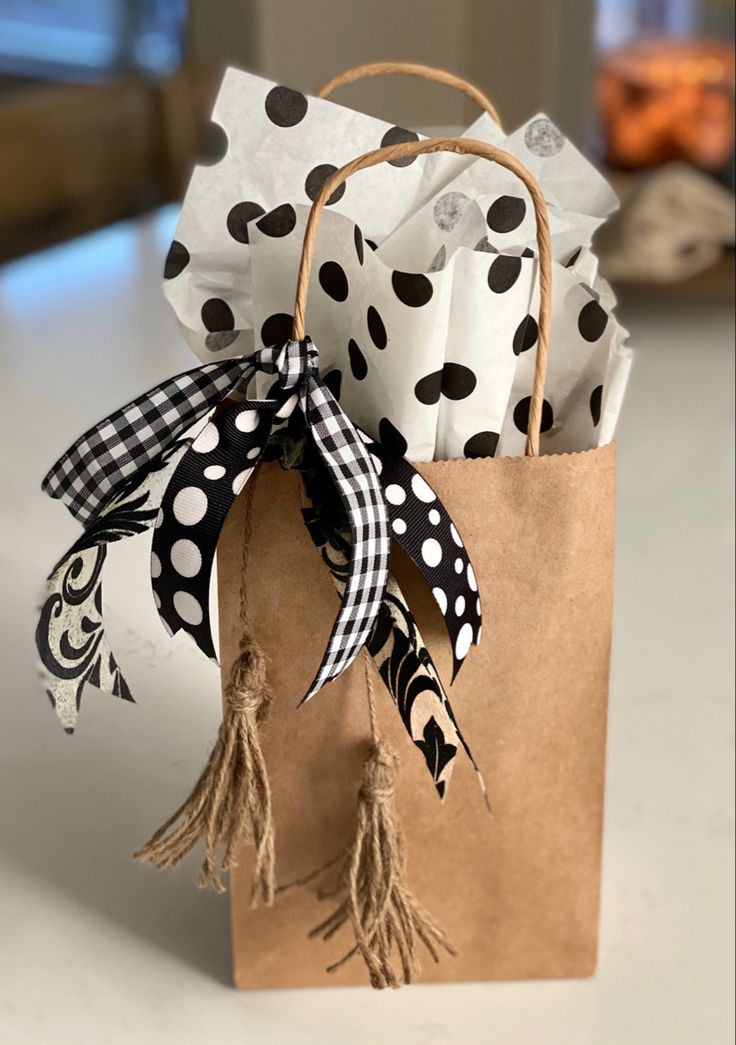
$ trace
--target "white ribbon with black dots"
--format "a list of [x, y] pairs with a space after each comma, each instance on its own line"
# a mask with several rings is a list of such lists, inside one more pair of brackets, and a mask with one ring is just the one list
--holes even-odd
[[[454, 675], [481, 632], [481, 607], [474, 574], [465, 546], [438, 496], [410, 464], [353, 426], [320, 376], [318, 350], [308, 338], [178, 376], [144, 394], [84, 434], [53, 467], [42, 485], [88, 525], [85, 536], [70, 549], [49, 578], [47, 596], [36, 636], [47, 689], [67, 728], [73, 727], [85, 681], [100, 685], [113, 674], [117, 694], [130, 694], [104, 640], [100, 588], [96, 587], [107, 543], [154, 526], [151, 560], [152, 588], [160, 616], [169, 632], [186, 631], [206, 656], [216, 659], [208, 608], [212, 568], [217, 544], [227, 513], [265, 453], [273, 430], [298, 410], [312, 457], [325, 471], [338, 495], [350, 538], [341, 605], [321, 664], [304, 700], [346, 669], [367, 641], [378, 618], [388, 585], [391, 536], [399, 542], [416, 564], [441, 608], [453, 646]], [[257, 371], [275, 376], [267, 399], [236, 402], [227, 396], [236, 385], [243, 389]], [[70, 583], [84, 568], [79, 552], [87, 546], [99, 549], [93, 584], [86, 586], [83, 600]], [[172, 445], [183, 429], [217, 406], [198, 437], [172, 455]], [[158, 501], [154, 501], [149, 483], [141, 487], [148, 474], [160, 476]], [[85, 634], [91, 600], [96, 606], [94, 630]], [[145, 513], [133, 494], [146, 488]], [[91, 656], [95, 644], [106, 651], [107, 659]]]

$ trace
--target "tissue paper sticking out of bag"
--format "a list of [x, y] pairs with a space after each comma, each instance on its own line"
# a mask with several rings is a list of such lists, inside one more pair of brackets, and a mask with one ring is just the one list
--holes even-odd
[[[307, 96], [254, 75], [228, 69], [212, 112], [213, 140], [220, 142], [220, 153], [209, 165], [195, 167], [184, 201], [167, 267], [166, 294], [197, 357], [206, 362], [222, 357], [233, 338], [227, 331], [235, 329], [246, 332], [231, 355], [252, 349], [249, 230], [258, 220], [276, 237], [290, 229], [291, 213], [280, 205], [311, 204], [328, 175], [360, 154], [384, 145], [426, 137], [324, 100]], [[473, 157], [442, 153], [374, 168], [338, 191], [331, 206], [358, 222], [368, 238], [378, 243], [470, 163]], [[504, 136], [488, 114], [482, 113], [464, 135], [493, 143]], [[212, 300], [224, 302], [224, 306], [204, 307]]]
[[[324, 214], [318, 235], [307, 315], [308, 330], [320, 346], [322, 369], [353, 421], [414, 460], [523, 454], [537, 336], [538, 276], [534, 214], [527, 189], [506, 170], [479, 158], [441, 153], [378, 165], [351, 178], [335, 195]], [[390, 142], [419, 139], [420, 135], [231, 69], [226, 76], [212, 116], [222, 135], [222, 157], [215, 165], [195, 169], [167, 265], [166, 291], [194, 351], [204, 360], [248, 353], [289, 338], [299, 256], [309, 208], [326, 176], [356, 156]], [[612, 440], [631, 360], [625, 333], [612, 316], [613, 295], [599, 276], [590, 244], [593, 233], [617, 204], [609, 185], [544, 115], [537, 116], [507, 138], [485, 113], [464, 134], [496, 144], [517, 157], [539, 181], [548, 205], [554, 258], [552, 333], [540, 452], [580, 451]], [[262, 376], [254, 394], [268, 393]]]
[[[347, 413], [356, 423], [412, 460], [449, 459], [472, 456], [523, 454], [537, 338], [538, 283], [536, 258], [497, 255], [460, 248], [440, 271], [410, 274], [389, 268], [363, 240], [357, 227], [341, 214], [326, 212], [317, 238], [307, 311], [309, 331], [320, 346], [322, 370]], [[589, 448], [611, 440], [611, 421], [619, 412], [620, 369], [627, 367], [628, 354], [621, 354], [620, 329], [593, 289], [582, 284], [575, 269], [554, 266], [552, 336], [543, 422], [542, 452], [563, 452]], [[255, 229], [252, 236], [254, 322], [261, 341], [277, 340], [288, 329], [303, 235], [310, 208], [299, 206], [293, 232], [277, 239]], [[263, 377], [255, 394], [266, 396], [269, 384]]]

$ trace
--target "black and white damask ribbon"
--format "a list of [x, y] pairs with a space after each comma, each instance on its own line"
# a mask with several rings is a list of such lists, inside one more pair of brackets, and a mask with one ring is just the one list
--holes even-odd
[[[309, 339], [189, 371], [151, 390], [85, 433], [51, 470], [42, 485], [49, 494], [64, 500], [74, 515], [87, 524], [87, 530], [50, 577], [37, 638], [49, 694], [70, 729], [85, 680], [128, 693], [122, 676], [103, 640], [101, 597], [94, 581], [98, 645], [108, 657], [107, 673], [99, 671], [104, 656], [90, 674], [84, 632], [89, 629], [88, 593], [83, 600], [68, 581], [81, 573], [82, 542], [97, 549], [94, 573], [99, 577], [106, 543], [153, 524], [155, 502], [146, 490], [145, 524], [112, 532], [104, 520], [116, 511], [124, 511], [137, 487], [145, 488], [149, 474], [166, 474], [155, 524], [151, 562], [152, 587], [160, 615], [169, 631], [186, 630], [208, 657], [216, 657], [208, 611], [210, 581], [216, 545], [227, 513], [265, 452], [272, 432], [296, 410], [302, 417], [308, 441], [336, 491], [348, 527], [350, 552], [341, 582], [342, 602], [323, 660], [304, 699], [309, 699], [323, 684], [341, 673], [367, 642], [383, 607], [388, 583], [391, 534], [404, 547], [428, 583], [442, 611], [452, 641], [455, 673], [481, 630], [480, 604], [473, 571], [462, 541], [436, 494], [413, 468], [354, 427], [320, 377], [317, 348]], [[267, 399], [236, 402], [226, 398], [235, 387], [243, 391], [257, 370], [276, 377]], [[177, 437], [216, 406], [214, 414], [193, 443], [171, 450]], [[70, 679], [77, 688], [71, 700]]]
[[36, 643], [40, 661], [40, 673], [50, 700], [64, 728], [71, 734], [74, 730], [84, 688], [87, 682], [122, 699], [133, 700], [128, 686], [106, 638], [103, 617], [103, 568], [109, 544], [152, 528], [156, 519], [163, 490], [188, 443], [183, 442], [170, 446], [152, 466], [127, 483], [106, 505], [54, 568], [47, 581], [36, 632]]

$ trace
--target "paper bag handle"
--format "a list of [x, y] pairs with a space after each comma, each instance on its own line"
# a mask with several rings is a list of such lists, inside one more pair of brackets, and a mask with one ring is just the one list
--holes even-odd
[[539, 258], [539, 281], [540, 297], [536, 356], [525, 451], [526, 456], [538, 456], [549, 347], [551, 318], [552, 253], [547, 208], [541, 189], [532, 175], [519, 160], [495, 146], [477, 140], [461, 138], [439, 138], [401, 143], [373, 150], [352, 160], [327, 178], [312, 205], [306, 227], [297, 279], [292, 334], [293, 340], [303, 340], [305, 336], [305, 315], [315, 244], [321, 215], [327, 202], [338, 188], [353, 174], [381, 163], [435, 152], [451, 152], [463, 155], [475, 155], [501, 165], [516, 175], [529, 191], [535, 212]]
[[339, 74], [324, 85], [318, 92], [317, 97], [326, 98], [338, 88], [364, 78], [389, 74], [403, 74], [417, 77], [451, 87], [462, 92], [491, 116], [494, 121], [501, 127], [500, 117], [494, 105], [482, 91], [462, 78], [445, 70], [421, 64], [405, 62], [378, 62], [352, 67]]

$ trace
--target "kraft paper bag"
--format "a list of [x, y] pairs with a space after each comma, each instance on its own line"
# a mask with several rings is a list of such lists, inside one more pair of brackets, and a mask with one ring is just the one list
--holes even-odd
[[[407, 841], [409, 882], [417, 899], [433, 913], [457, 949], [457, 956], [423, 957], [422, 982], [446, 982], [589, 976], [596, 966], [613, 563], [615, 451], [613, 444], [574, 454], [430, 462], [418, 466], [451, 513], [465, 539], [485, 599], [486, 623], [482, 640], [450, 689], [452, 703], [485, 776], [494, 813], [489, 816], [470, 763], [459, 764], [444, 804], [427, 784], [421, 757], [404, 732], [387, 691], [375, 678], [381, 731], [402, 757], [396, 802]], [[338, 605], [335, 588], [300, 518], [300, 480], [296, 474], [268, 464], [257, 475], [251, 514], [252, 536], [244, 565], [249, 621], [268, 655], [273, 704], [262, 737], [272, 783], [277, 839], [277, 875], [281, 885], [303, 877], [341, 852], [353, 835], [357, 791], [370, 738], [363, 658], [304, 707], [297, 707], [324, 648]], [[324, 970], [353, 946], [347, 929], [328, 942], [307, 936], [331, 909], [317, 894], [331, 877], [282, 893], [272, 908], [250, 909], [250, 852], [246, 846], [231, 879], [234, 982], [244, 989], [366, 984], [365, 967], [356, 957], [332, 975]], [[238, 650], [246, 501], [241, 495], [229, 518], [220, 543], [218, 564], [223, 678]], [[449, 682], [452, 657], [438, 611], [424, 587], [411, 582], [413, 567], [395, 555], [392, 564], [444, 679]]]

